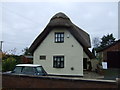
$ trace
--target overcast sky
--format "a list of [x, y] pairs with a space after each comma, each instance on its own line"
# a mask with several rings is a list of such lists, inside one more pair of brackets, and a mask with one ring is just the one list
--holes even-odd
[[92, 38], [97, 37], [101, 38], [104, 34], [105, 35], [112, 33], [117, 40], [118, 38], [118, 3], [116, 2], [58, 2], [60, 3], [54, 2], [25, 2], [19, 2], [15, 3], [13, 2], [9, 3], [8, 2], [4, 3], [1, 3], [0, 6], [0, 14], [2, 11], [2, 14], [0, 16], [2, 20], [2, 30], [0, 33], [1, 35], [2, 33], [2, 38], [0, 35], [0, 41], [2, 40], [4, 41], [3, 46], [3, 51], [7, 51], [11, 50], [15, 48], [17, 52], [14, 54], [21, 54], [23, 49], [30, 46], [35, 39], [46, 26], [51, 18], [56, 14], [56, 13], [61, 12], [65, 13], [71, 20], [71, 21], [79, 27], [81, 28], [89, 34], [91, 38], [91, 42], [92, 42]]

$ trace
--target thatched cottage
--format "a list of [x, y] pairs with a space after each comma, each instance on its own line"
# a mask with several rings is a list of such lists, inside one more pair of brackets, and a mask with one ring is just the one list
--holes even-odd
[[87, 49], [91, 47], [90, 37], [89, 34], [84, 31], [71, 22], [70, 18], [63, 13], [60, 12], [53, 16], [48, 24], [42, 32], [34, 41], [30, 47], [30, 51], [33, 55], [33, 63], [36, 64], [41, 64], [48, 74], [53, 75], [57, 75], [76, 76], [83, 76], [83, 70], [85, 70], [90, 69], [88, 63], [94, 56], [90, 51], [91, 50]]

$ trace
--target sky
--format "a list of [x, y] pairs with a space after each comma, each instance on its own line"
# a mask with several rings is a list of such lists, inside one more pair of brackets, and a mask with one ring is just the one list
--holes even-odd
[[2, 28], [0, 32], [0, 41], [3, 41], [3, 49], [1, 50], [11, 53], [11, 50], [13, 50], [15, 54], [19, 55], [23, 53], [22, 50], [27, 47], [30, 47], [31, 44], [44, 29], [50, 20], [56, 13], [61, 12], [65, 13], [71, 20], [73, 23], [85, 31], [90, 35], [91, 40], [91, 44], [92, 44], [92, 40], [94, 37], [98, 37], [100, 38], [104, 35], [111, 34], [112, 32], [117, 41], [118, 37], [118, 2], [66, 2], [62, 1], [64, 2], [4, 2], [0, 3], [0, 21], [1, 19], [0, 26]]

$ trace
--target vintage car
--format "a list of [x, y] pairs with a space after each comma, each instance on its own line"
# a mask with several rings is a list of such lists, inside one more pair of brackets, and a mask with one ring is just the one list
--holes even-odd
[[6, 73], [7, 74], [23, 75], [37, 75], [44, 76], [48, 74], [46, 72], [41, 65], [33, 64], [17, 64], [13, 71]]

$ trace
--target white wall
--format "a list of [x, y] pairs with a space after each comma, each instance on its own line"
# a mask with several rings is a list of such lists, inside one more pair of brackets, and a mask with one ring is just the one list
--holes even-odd
[[[83, 76], [83, 48], [81, 46], [71, 34], [68, 30], [64, 29], [60, 29], [56, 28], [57, 29], [52, 30], [49, 34], [44, 40], [39, 47], [35, 50], [34, 55], [34, 64], [41, 64], [47, 72], [48, 74], [52, 74], [67, 75], [76, 75]], [[53, 56], [57, 56], [55, 55], [64, 55], [65, 60], [64, 61], [64, 68], [53, 68]], [[54, 43], [54, 32], [60, 32], [58, 31], [63, 32], [64, 32], [64, 43]], [[39, 59], [40, 55], [46, 55], [46, 60], [41, 60]], [[71, 67], [74, 67], [74, 70], [71, 70]], [[69, 35], [69, 38], [66, 37]], [[73, 44], [73, 48], [72, 46]]]

